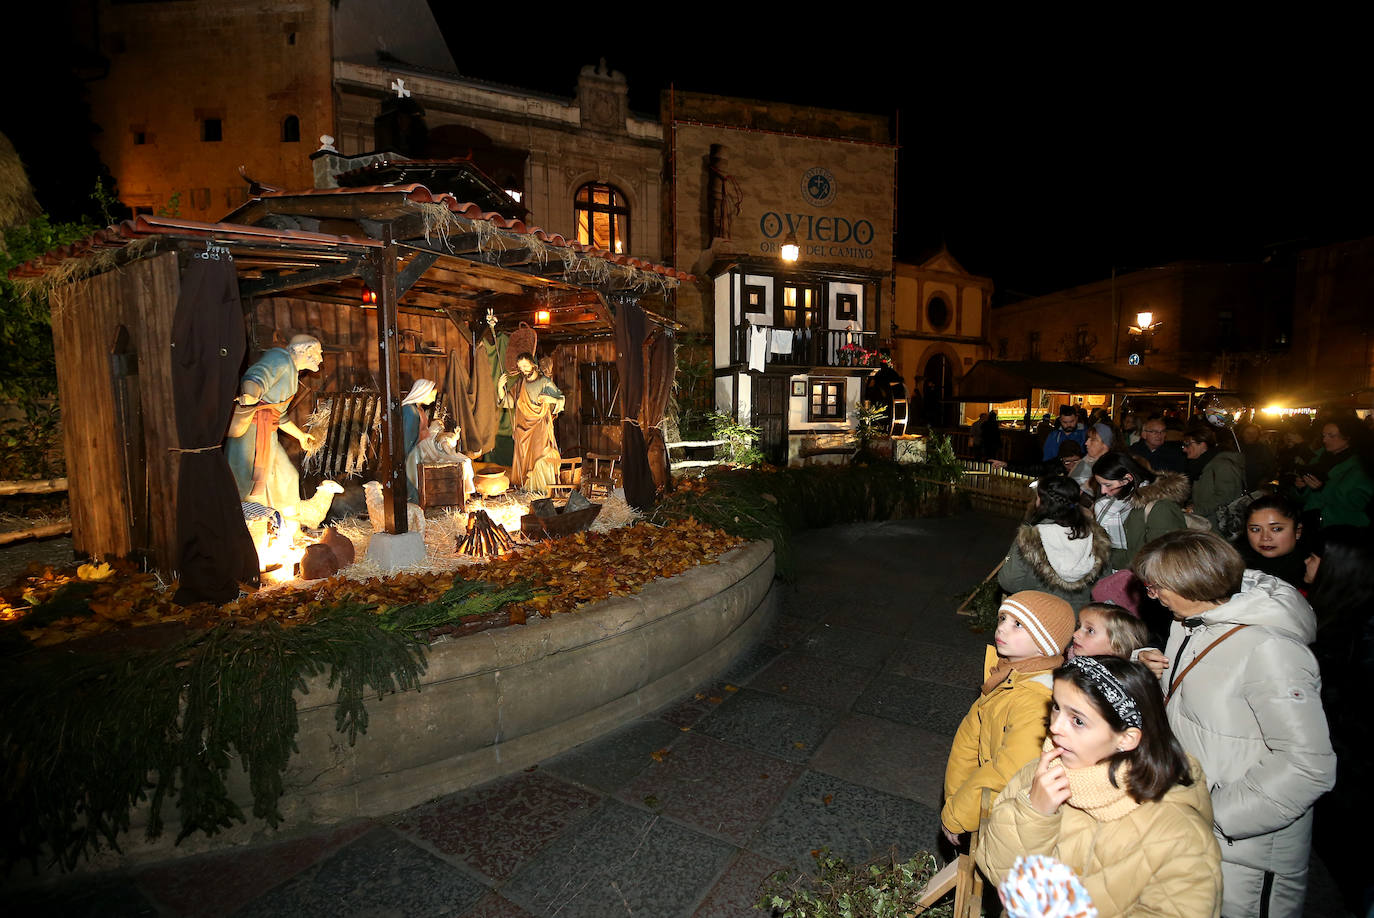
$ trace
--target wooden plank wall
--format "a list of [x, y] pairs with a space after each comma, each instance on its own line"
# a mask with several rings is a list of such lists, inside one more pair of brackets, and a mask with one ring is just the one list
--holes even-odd
[[[324, 347], [324, 358], [320, 372], [303, 380], [318, 392], [348, 392], [361, 387], [377, 392], [380, 369], [376, 340], [376, 316], [374, 310], [362, 307], [282, 297], [253, 300], [251, 307], [250, 359], [255, 359], [267, 348], [284, 346], [294, 334], [310, 334], [320, 339]], [[430, 343], [444, 352], [436, 355], [400, 353], [401, 389], [408, 390], [416, 378], [427, 377], [443, 385], [449, 349], [458, 348], [466, 366], [469, 349], [466, 339], [446, 316], [403, 314], [399, 316], [398, 329], [417, 333], [422, 343]]]
[[602, 340], [564, 344], [554, 350], [554, 379], [565, 397], [565, 410], [555, 421], [555, 433], [561, 454], [566, 457], [585, 455], [587, 451], [608, 454], [619, 454], [621, 450], [621, 429], [619, 423], [607, 425], [583, 425], [580, 409], [581, 397], [580, 364], [598, 361], [606, 362], [615, 360], [615, 344], [612, 338]]
[[[267, 348], [284, 346], [293, 335], [302, 333], [317, 336], [324, 346], [324, 358], [319, 374], [304, 377], [301, 383], [319, 393], [352, 391], [359, 386], [375, 391], [380, 370], [376, 345], [375, 314], [371, 309], [284, 297], [254, 300], [251, 310], [250, 360]], [[579, 363], [598, 360], [610, 361], [615, 359], [614, 341], [610, 339], [561, 345], [553, 349], [555, 381], [567, 398], [565, 412], [555, 423], [560, 450], [565, 456], [582, 455], [586, 452], [620, 453], [620, 425], [583, 427], [578, 408], [580, 396]], [[416, 378], [427, 377], [442, 387], [445, 379], [448, 350], [456, 348], [469, 371], [470, 350], [466, 339], [448, 317], [400, 313], [399, 329], [419, 333], [421, 344], [442, 348], [443, 355], [400, 353], [401, 391], [408, 390]], [[314, 406], [312, 399], [302, 399], [293, 410], [293, 417], [301, 422]], [[546, 346], [541, 343], [539, 351], [545, 354]]]
[[[89, 557], [126, 556], [137, 549], [150, 549], [159, 568], [171, 572], [176, 558], [176, 456], [169, 450], [177, 444], [170, 362], [171, 325], [180, 288], [180, 275], [176, 253], [165, 253], [55, 290], [51, 298], [59, 391], [63, 412], [64, 444], [67, 458], [74, 550]], [[145, 437], [147, 492], [149, 501], [151, 546], [131, 545], [122, 453], [119, 444], [109, 357], [120, 325], [126, 326], [139, 365], [138, 386]]]

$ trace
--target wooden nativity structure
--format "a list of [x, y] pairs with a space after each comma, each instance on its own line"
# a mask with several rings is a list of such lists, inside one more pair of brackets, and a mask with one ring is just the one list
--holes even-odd
[[178, 451], [169, 342], [183, 277], [197, 259], [232, 260], [241, 299], [249, 365], [267, 348], [282, 346], [296, 333], [319, 338], [325, 355], [319, 374], [304, 374], [291, 416], [303, 420], [322, 396], [343, 396], [381, 417], [365, 466], [384, 487], [388, 532], [406, 531], [400, 401], [414, 378], [442, 379], [452, 360], [470, 374], [481, 371], [476, 345], [491, 310], [503, 334], [525, 323], [537, 329], [540, 356], [553, 356], [553, 377], [568, 399], [555, 429], [563, 456], [621, 451], [628, 427], [642, 431], [653, 481], [666, 482], [667, 466], [658, 425], [671, 387], [676, 324], [665, 318], [674, 289], [688, 274], [584, 246], [416, 184], [261, 193], [216, 224], [142, 215], [16, 268], [12, 279], [45, 286], [51, 302], [75, 551], [89, 557], [136, 557], [168, 573], [178, 566], [177, 500]]

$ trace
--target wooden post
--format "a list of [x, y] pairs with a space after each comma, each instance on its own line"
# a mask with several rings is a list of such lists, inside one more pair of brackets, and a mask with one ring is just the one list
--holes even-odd
[[378, 296], [377, 323], [380, 377], [379, 381], [383, 421], [378, 472], [382, 487], [385, 527], [386, 533], [399, 534], [407, 533], [407, 489], [404, 471], [405, 459], [399, 371], [399, 364], [396, 353], [398, 344], [397, 250], [391, 235], [391, 227], [388, 223], [384, 232], [385, 247], [373, 257]]

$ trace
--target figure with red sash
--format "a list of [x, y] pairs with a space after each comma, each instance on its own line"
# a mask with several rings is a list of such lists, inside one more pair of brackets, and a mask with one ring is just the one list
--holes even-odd
[[280, 510], [300, 503], [299, 474], [277, 438], [278, 429], [296, 438], [308, 452], [318, 446], [317, 438], [290, 421], [281, 421], [298, 389], [300, 371], [316, 372], [322, 363], [322, 348], [319, 340], [309, 335], [295, 335], [285, 348], [271, 348], [244, 373], [225, 444], [225, 451], [242, 500], [259, 503]]

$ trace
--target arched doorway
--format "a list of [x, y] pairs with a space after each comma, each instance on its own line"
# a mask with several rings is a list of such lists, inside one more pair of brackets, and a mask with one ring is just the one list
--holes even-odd
[[939, 427], [951, 427], [958, 424], [958, 407], [954, 399], [954, 388], [955, 374], [953, 362], [944, 353], [936, 353], [927, 361], [924, 374], [923, 395], [923, 407], [927, 423]]

